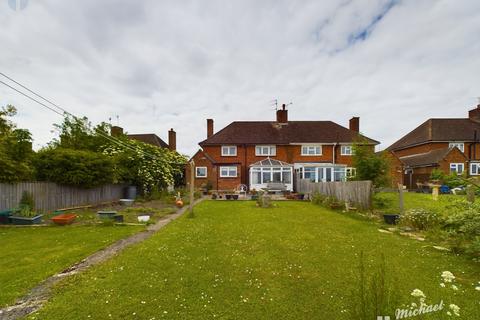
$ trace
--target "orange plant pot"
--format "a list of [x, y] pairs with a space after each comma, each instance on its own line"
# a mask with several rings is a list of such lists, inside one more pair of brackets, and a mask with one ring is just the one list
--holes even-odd
[[176, 203], [175, 203], [178, 208], [182, 208], [184, 205], [184, 204], [182, 200], [177, 200]]

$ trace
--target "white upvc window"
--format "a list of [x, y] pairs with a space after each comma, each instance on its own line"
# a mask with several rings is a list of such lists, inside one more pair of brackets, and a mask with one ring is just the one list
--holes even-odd
[[463, 174], [464, 170], [464, 164], [462, 163], [450, 163], [450, 172], [453, 173], [457, 173], [459, 175]]
[[237, 154], [237, 146], [222, 146], [221, 149], [221, 155], [224, 156], [236, 156]]
[[450, 142], [449, 145], [450, 148], [456, 147], [462, 152], [464, 152], [464, 143], [462, 142]]
[[356, 168], [351, 167], [347, 167], [345, 170], [346, 177], [348, 178], [352, 178], [356, 176]]
[[470, 166], [470, 175], [480, 175], [480, 163], [471, 163]]
[[353, 147], [350, 145], [342, 145], [341, 148], [341, 155], [344, 156], [349, 156], [353, 155]]
[[322, 145], [305, 145], [301, 147], [301, 155], [304, 156], [315, 156], [322, 155]]
[[207, 167], [197, 167], [196, 166], [195, 171], [196, 178], [206, 178], [207, 176]]
[[235, 166], [224, 166], [220, 167], [220, 177], [237, 177], [237, 167]]
[[255, 155], [258, 156], [275, 156], [276, 154], [276, 146], [272, 145], [257, 145], [255, 148]]

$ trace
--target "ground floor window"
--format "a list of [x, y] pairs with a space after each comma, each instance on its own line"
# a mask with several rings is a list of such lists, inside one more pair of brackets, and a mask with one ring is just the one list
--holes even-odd
[[355, 170], [354, 168], [349, 168], [338, 166], [331, 166], [333, 167], [325, 166], [307, 166], [300, 169], [300, 175], [302, 179], [307, 179], [313, 182], [318, 182], [341, 181], [345, 181], [349, 175], [354, 174]]
[[470, 166], [470, 175], [480, 175], [480, 163], [471, 163]]
[[451, 163], [450, 166], [450, 172], [453, 173], [457, 173], [459, 175], [463, 174], [464, 170], [464, 164], [462, 163]]
[[220, 177], [237, 177], [237, 167], [235, 166], [224, 166], [220, 167]]
[[207, 176], [207, 167], [197, 167], [195, 168], [196, 178], [206, 178]]

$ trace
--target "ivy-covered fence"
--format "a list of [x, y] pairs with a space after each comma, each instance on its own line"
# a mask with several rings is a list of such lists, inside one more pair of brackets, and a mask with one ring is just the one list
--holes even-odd
[[17, 207], [24, 191], [30, 192], [33, 196], [35, 201], [35, 209], [40, 212], [43, 212], [67, 208], [90, 205], [96, 205], [108, 202], [116, 201], [124, 197], [125, 185], [115, 184], [106, 185], [89, 189], [85, 189], [59, 185], [54, 183], [42, 182], [23, 182], [25, 183], [7, 184], [0, 183], [0, 211], [10, 209]]

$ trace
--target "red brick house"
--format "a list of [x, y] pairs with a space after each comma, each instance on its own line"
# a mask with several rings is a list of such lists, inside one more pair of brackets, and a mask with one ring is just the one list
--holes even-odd
[[[173, 128], [168, 131], [168, 144], [163, 140], [155, 134], [151, 133], [147, 134], [125, 134], [129, 139], [136, 140], [142, 142], [161, 148], [167, 148], [173, 151], [176, 151], [176, 133]], [[123, 128], [118, 126], [113, 126], [111, 129], [111, 136], [119, 136], [124, 134]]]
[[342, 181], [355, 172], [352, 166], [352, 144], [360, 139], [373, 148], [380, 143], [359, 134], [359, 118], [355, 117], [350, 120], [350, 128], [346, 128], [330, 121], [289, 121], [287, 108], [283, 105], [281, 109], [277, 111], [277, 117], [276, 121], [233, 122], [218, 132], [214, 133], [214, 123], [212, 119], [207, 119], [207, 139], [199, 143], [201, 148], [192, 158], [195, 163], [195, 187], [202, 187], [209, 182], [215, 190], [232, 190], [243, 184], [252, 189], [258, 190], [265, 187], [271, 182], [279, 182], [285, 184], [288, 190], [293, 190], [295, 173], [299, 174], [303, 178], [315, 181]]
[[392, 170], [392, 180], [403, 184], [410, 188], [416, 188], [416, 184], [428, 181], [433, 170], [440, 169], [446, 174], [454, 172], [460, 174], [467, 173], [471, 176], [480, 175], [480, 104], [474, 109], [469, 111], [469, 118], [453, 118], [429, 119], [386, 149], [391, 160], [391, 166], [400, 170]]

